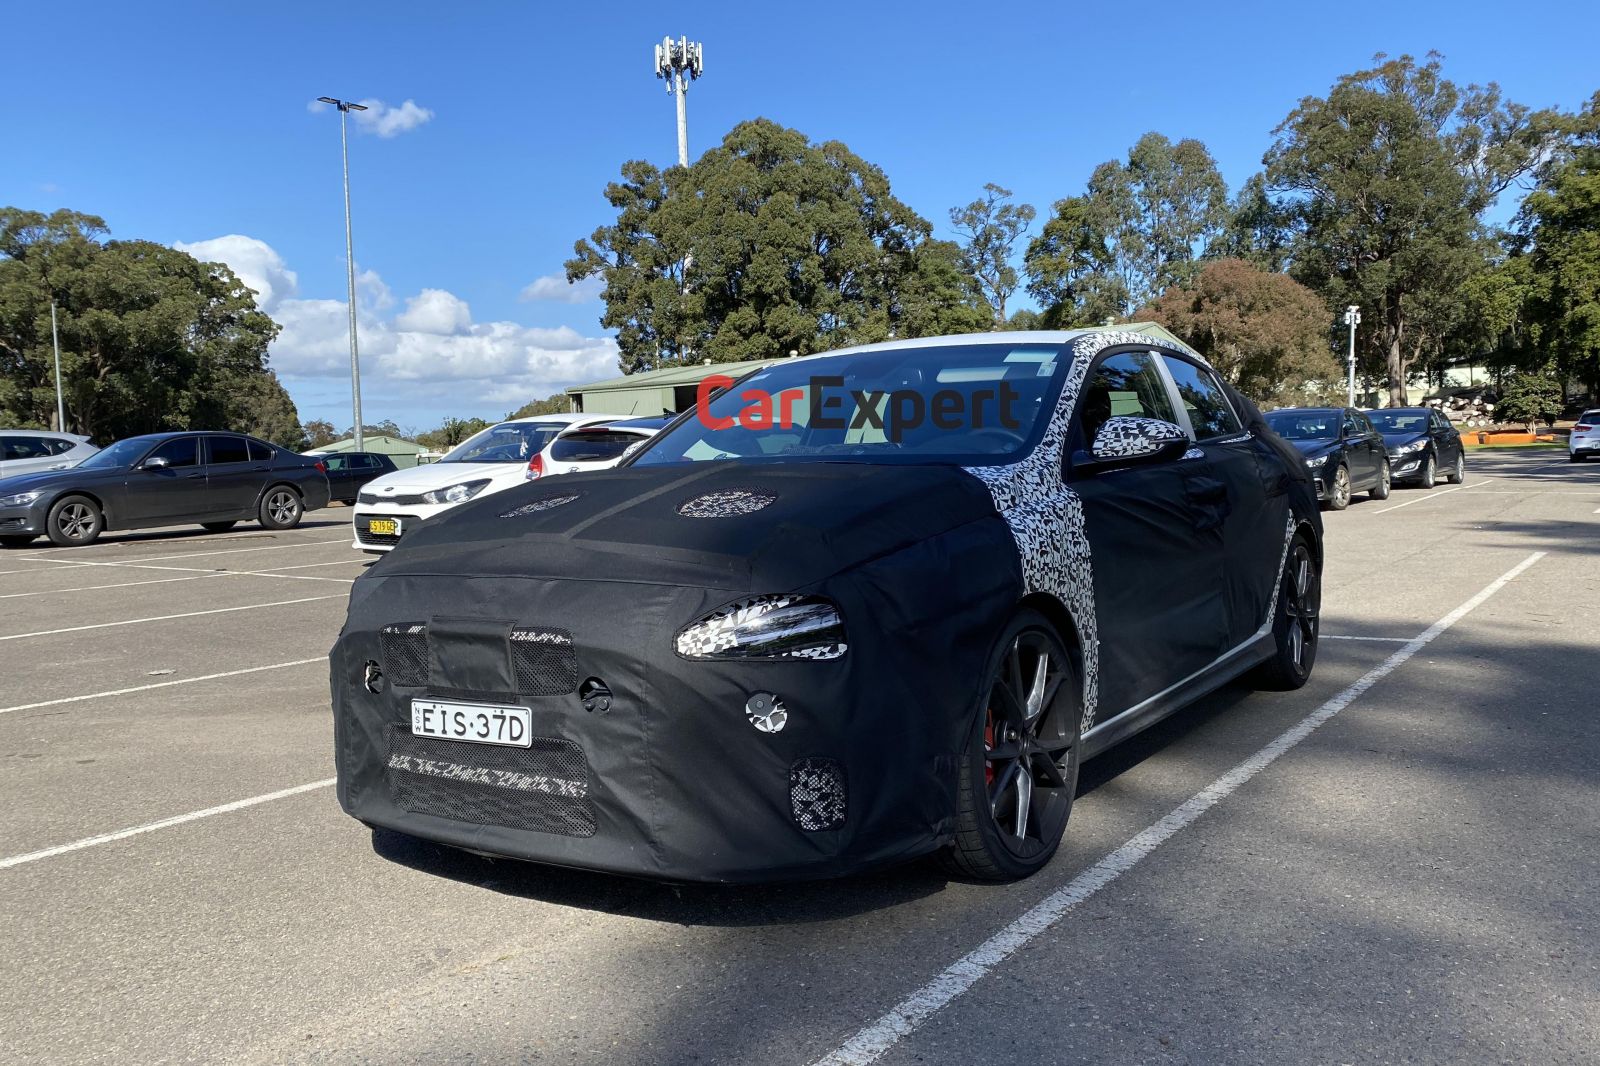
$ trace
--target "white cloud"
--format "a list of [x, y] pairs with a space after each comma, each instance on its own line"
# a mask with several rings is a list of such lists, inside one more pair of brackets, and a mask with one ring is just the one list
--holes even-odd
[[564, 274], [553, 274], [540, 277], [525, 287], [518, 296], [521, 301], [548, 301], [578, 304], [600, 299], [604, 289], [604, 279], [597, 275], [588, 277], [573, 283], [568, 282]]
[[258, 306], [269, 313], [283, 300], [293, 297], [297, 290], [297, 275], [289, 269], [276, 251], [260, 240], [236, 234], [195, 242], [175, 242], [173, 247], [204, 262], [220, 262], [228, 265], [244, 284], [256, 292]]
[[[406, 298], [399, 314], [389, 314], [395, 300], [380, 276], [369, 270], [358, 275], [358, 323], [365, 410], [373, 420], [389, 417], [421, 427], [434, 425], [446, 415], [491, 417], [574, 384], [616, 376], [618, 351], [613, 338], [587, 336], [570, 326], [530, 327], [507, 321], [474, 323], [467, 302], [444, 289], [428, 288]], [[226, 262], [254, 288], [260, 283], [273, 296], [261, 304], [283, 328], [269, 350], [271, 365], [302, 405], [302, 418], [318, 417], [319, 406], [307, 402], [319, 394], [336, 395], [349, 374], [348, 317], [344, 299], [297, 299], [295, 275], [269, 245], [252, 238], [234, 235], [179, 246], [203, 259]]]
[[434, 117], [434, 111], [419, 106], [409, 98], [398, 106], [391, 106], [378, 99], [369, 98], [359, 101], [369, 109], [364, 111], [351, 112], [359, 130], [372, 133], [384, 138], [391, 138], [421, 126]]
[[406, 310], [394, 319], [394, 325], [401, 330], [443, 336], [464, 332], [471, 323], [470, 312], [467, 302], [444, 290], [428, 288], [407, 299]]

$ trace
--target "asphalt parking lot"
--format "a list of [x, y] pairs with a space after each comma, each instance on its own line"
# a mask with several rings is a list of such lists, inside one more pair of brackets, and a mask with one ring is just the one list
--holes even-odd
[[315, 512], [297, 531], [110, 535], [91, 547], [0, 552], [0, 930], [0, 1061], [24, 1063], [124, 1062], [1067, 1063], [1559, 1063], [1600, 1061], [1600, 463], [1570, 466], [1559, 452], [1473, 456], [1466, 486], [1404, 491], [1327, 516], [1323, 641], [1312, 683], [1293, 695], [1227, 689], [1087, 765], [1066, 844], [1044, 875], [1002, 888], [956, 883], [927, 863], [840, 882], [739, 889], [665, 886], [488, 860], [363, 829], [334, 800], [325, 658], [366, 557], [350, 550], [346, 509]]

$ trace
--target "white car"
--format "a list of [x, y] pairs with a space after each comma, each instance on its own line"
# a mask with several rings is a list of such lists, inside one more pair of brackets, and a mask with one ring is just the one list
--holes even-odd
[[1600, 408], [1585, 411], [1574, 426], [1569, 436], [1569, 460], [1575, 462], [1581, 461], [1591, 456], [1600, 455]]
[[671, 416], [663, 417], [622, 419], [564, 430], [530, 463], [525, 476], [529, 480], [554, 475], [605, 469], [616, 466], [632, 451], [655, 435], [672, 420]]
[[352, 522], [355, 547], [371, 554], [391, 550], [410, 528], [465, 501], [524, 483], [527, 467], [559, 432], [572, 427], [614, 420], [616, 415], [549, 414], [503, 422], [484, 430], [458, 445], [435, 463], [394, 471], [365, 484], [360, 490]]
[[100, 450], [85, 436], [47, 431], [23, 430], [0, 430], [0, 478], [8, 478], [19, 474], [68, 469]]

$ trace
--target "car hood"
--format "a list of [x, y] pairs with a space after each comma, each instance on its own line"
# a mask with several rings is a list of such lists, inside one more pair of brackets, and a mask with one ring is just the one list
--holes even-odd
[[1294, 440], [1289, 442], [1307, 459], [1324, 457], [1338, 449], [1340, 442], [1333, 440]]
[[393, 494], [414, 494], [473, 480], [523, 476], [527, 466], [523, 463], [434, 463], [393, 471], [374, 479], [362, 486], [362, 492], [382, 496]]
[[1387, 450], [1392, 452], [1401, 447], [1421, 440], [1426, 437], [1426, 433], [1408, 432], [1396, 432], [1392, 433], [1381, 433]]
[[415, 574], [583, 579], [771, 591], [798, 590], [861, 563], [927, 541], [950, 529], [998, 513], [985, 483], [958, 467], [816, 462], [775, 464], [729, 461], [675, 465], [626, 467], [541, 479], [462, 506], [419, 527], [360, 580]]
[[126, 469], [86, 470], [68, 468], [63, 470], [30, 472], [0, 479], [0, 497], [35, 490], [48, 490], [72, 484], [84, 484], [90, 481], [100, 481], [108, 477], [117, 478], [126, 477]]

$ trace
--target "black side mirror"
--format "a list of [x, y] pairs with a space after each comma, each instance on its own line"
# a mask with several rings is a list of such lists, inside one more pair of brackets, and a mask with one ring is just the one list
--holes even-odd
[[1077, 452], [1073, 458], [1074, 472], [1090, 475], [1109, 470], [1176, 460], [1186, 452], [1191, 443], [1186, 433], [1177, 425], [1160, 419], [1126, 416], [1112, 416], [1096, 432], [1090, 452]]

